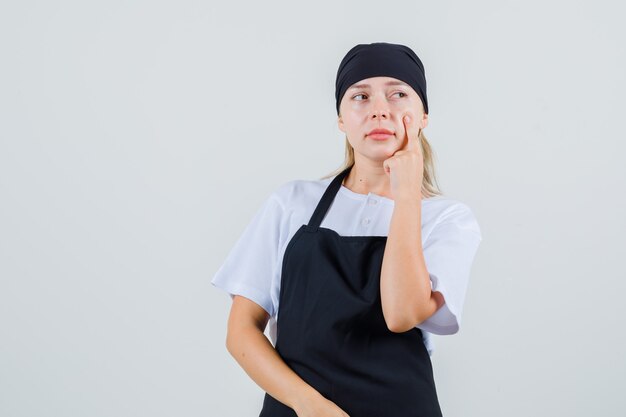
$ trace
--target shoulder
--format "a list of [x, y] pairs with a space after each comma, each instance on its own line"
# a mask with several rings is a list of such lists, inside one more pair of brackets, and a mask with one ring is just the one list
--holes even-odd
[[481, 235], [480, 227], [474, 212], [468, 204], [462, 201], [446, 196], [437, 196], [426, 200], [433, 217], [435, 227], [443, 225], [453, 224], [461, 228], [469, 230]]
[[284, 209], [292, 209], [302, 207], [308, 207], [317, 202], [325, 190], [331, 179], [314, 180], [300, 179], [289, 180], [281, 184], [273, 190], [271, 197], [275, 199]]

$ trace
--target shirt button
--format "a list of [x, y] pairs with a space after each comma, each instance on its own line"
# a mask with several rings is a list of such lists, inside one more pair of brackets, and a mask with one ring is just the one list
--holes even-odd
[[371, 205], [373, 205], [377, 204], [378, 200], [374, 199], [371, 199], [367, 202]]
[[362, 224], [365, 225], [369, 224], [370, 220], [367, 218], [366, 218], [362, 220]]

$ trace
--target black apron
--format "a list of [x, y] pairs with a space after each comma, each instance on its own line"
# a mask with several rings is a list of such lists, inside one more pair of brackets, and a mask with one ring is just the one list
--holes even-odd
[[[289, 367], [306, 382], [352, 417], [442, 417], [436, 391], [431, 361], [423, 341], [421, 329], [415, 328], [402, 333], [395, 333], [389, 330], [383, 316], [380, 297], [380, 274], [387, 236], [340, 236], [335, 230], [319, 227], [351, 166], [336, 176], [327, 187], [308, 224], [300, 227], [287, 245], [283, 258], [277, 322], [276, 350]], [[260, 417], [297, 417], [295, 411], [266, 393]]]

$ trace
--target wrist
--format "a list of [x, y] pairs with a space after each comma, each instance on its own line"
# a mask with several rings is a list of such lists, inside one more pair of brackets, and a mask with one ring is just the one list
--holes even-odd
[[394, 205], [408, 206], [406, 207], [421, 209], [421, 202], [422, 202], [421, 198], [417, 198], [413, 195], [401, 195], [396, 198], [394, 198]]
[[319, 397], [321, 394], [311, 386], [305, 383], [302, 387], [297, 390], [296, 391], [294, 396], [290, 402], [291, 407], [296, 413], [301, 409], [307, 404]]

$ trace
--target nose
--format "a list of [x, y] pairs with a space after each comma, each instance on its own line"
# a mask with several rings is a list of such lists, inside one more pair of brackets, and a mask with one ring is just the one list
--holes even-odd
[[376, 119], [389, 119], [389, 112], [388, 105], [387, 101], [383, 98], [379, 98], [373, 102], [371, 113], [371, 118]]

